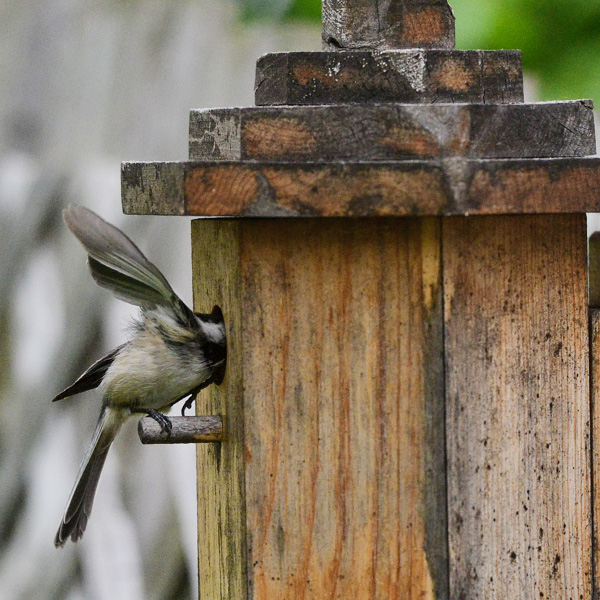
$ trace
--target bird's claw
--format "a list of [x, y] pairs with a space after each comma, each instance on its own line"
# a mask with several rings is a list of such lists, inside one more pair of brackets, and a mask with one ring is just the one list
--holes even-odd
[[196, 399], [199, 392], [207, 387], [212, 383], [214, 383], [214, 379], [215, 378], [211, 377], [192, 390], [189, 397], [185, 402], [181, 410], [181, 415], [185, 417], [185, 411], [190, 408]]
[[186, 410], [191, 408], [193, 403], [196, 399], [197, 394], [192, 394], [185, 402], [182, 407], [181, 411], [181, 415], [185, 417], [185, 412]]
[[172, 423], [170, 419], [164, 414], [154, 409], [151, 409], [147, 411], [148, 416], [152, 418], [160, 425], [162, 432], [167, 434], [167, 437], [170, 437], [172, 429]]

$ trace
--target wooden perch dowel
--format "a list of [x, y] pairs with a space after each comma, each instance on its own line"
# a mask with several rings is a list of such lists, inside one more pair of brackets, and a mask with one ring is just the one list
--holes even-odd
[[188, 417], [169, 417], [172, 424], [172, 429], [170, 435], [162, 431], [161, 427], [152, 417], [143, 417], [138, 424], [138, 434], [143, 444], [165, 444], [188, 443], [209, 443], [222, 441], [223, 435], [223, 423], [220, 416], [190, 416]]

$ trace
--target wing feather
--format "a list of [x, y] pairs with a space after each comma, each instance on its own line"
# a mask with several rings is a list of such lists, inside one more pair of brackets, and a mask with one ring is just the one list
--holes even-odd
[[101, 382], [106, 372], [114, 360], [119, 351], [125, 346], [121, 345], [94, 363], [72, 384], [53, 398], [52, 402], [96, 388]]
[[175, 293], [164, 276], [156, 266], [148, 260], [130, 238], [117, 228], [105, 221], [94, 212], [81, 206], [69, 205], [63, 212], [65, 223], [87, 250], [89, 258], [88, 262], [92, 276], [99, 285], [110, 290], [119, 299], [146, 309], [152, 309], [158, 306], [164, 307], [171, 311], [182, 324], [197, 328], [197, 322], [192, 312]]

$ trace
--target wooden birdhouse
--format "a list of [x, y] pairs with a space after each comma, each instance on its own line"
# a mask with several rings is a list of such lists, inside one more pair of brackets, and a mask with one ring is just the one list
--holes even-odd
[[586, 212], [600, 211], [600, 162], [596, 157], [591, 101], [524, 104], [521, 58], [519, 51], [457, 51], [454, 47], [454, 16], [445, 0], [323, 0], [323, 52], [271, 53], [258, 59], [255, 107], [191, 111], [189, 163], [124, 163], [122, 177], [126, 213], [207, 217], [192, 222], [195, 309], [207, 313], [215, 303], [222, 308], [227, 326], [228, 360], [224, 383], [201, 392], [197, 414], [223, 418], [223, 441], [198, 446], [198, 510], [201, 600], [422, 600], [591, 599], [594, 586], [593, 490], [598, 471], [593, 433], [588, 322]]

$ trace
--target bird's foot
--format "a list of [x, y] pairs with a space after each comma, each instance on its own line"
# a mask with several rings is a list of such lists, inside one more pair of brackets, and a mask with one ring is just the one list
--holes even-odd
[[191, 408], [193, 403], [195, 402], [197, 395], [197, 391], [196, 393], [192, 393], [182, 406], [181, 413], [182, 416], [185, 416], [185, 412], [186, 410]]
[[160, 426], [163, 432], [167, 434], [167, 437], [170, 437], [172, 428], [172, 423], [170, 419], [164, 414], [154, 409], [150, 409], [146, 411], [147, 415], [154, 419]]
[[191, 408], [193, 403], [194, 403], [199, 392], [209, 386], [213, 382], [213, 378], [211, 376], [210, 378], [192, 390], [191, 390], [189, 398], [187, 399], [182, 407], [181, 414], [183, 416], [185, 416], [185, 411]]

